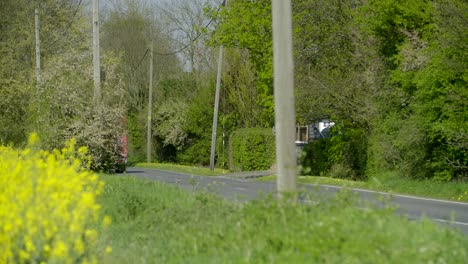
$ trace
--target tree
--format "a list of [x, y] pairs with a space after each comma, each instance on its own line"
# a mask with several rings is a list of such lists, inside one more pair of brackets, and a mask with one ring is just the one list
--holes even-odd
[[[374, 152], [375, 157], [387, 156], [379, 164], [390, 168], [397, 169], [404, 175], [416, 177], [436, 178], [445, 180], [466, 178], [468, 158], [466, 131], [466, 70], [467, 16], [465, 1], [446, 1], [442, 0], [410, 2], [384, 0], [373, 2], [365, 7], [365, 11], [370, 15], [365, 22], [370, 32], [380, 39], [379, 50], [386, 62], [387, 77], [381, 91], [381, 101], [379, 106], [381, 114], [375, 136], [380, 143]], [[393, 152], [387, 151], [391, 145]]]
[[356, 1], [323, 0], [315, 1], [305, 1], [294, 1], [294, 16], [296, 72], [298, 122], [305, 124], [312, 123], [319, 119], [326, 117], [331, 117], [350, 126], [368, 129], [376, 113], [374, 98], [376, 94], [376, 88], [379, 84], [378, 75], [381, 65], [380, 59], [377, 55], [369, 46], [374, 45], [373, 40], [360, 31], [355, 16], [358, 7]]
[[223, 45], [229, 48], [235, 48], [248, 51], [243, 53], [248, 54], [250, 62], [255, 75], [255, 81], [249, 89], [255, 89], [256, 98], [255, 96], [256, 104], [262, 109], [255, 112], [259, 115], [252, 118], [256, 120], [254, 125], [264, 127], [272, 127], [274, 123], [273, 82], [272, 60], [273, 56], [272, 51], [271, 1], [267, 0], [257, 0], [253, 1], [239, 0], [229, 1], [228, 6], [219, 12], [219, 23], [212, 38], [212, 45]]
[[211, 1], [205, 0], [194, 0], [190, 1], [182, 0], [178, 0], [162, 5], [161, 15], [166, 22], [165, 30], [171, 35], [174, 40], [173, 51], [178, 53], [182, 58], [184, 71], [193, 72], [199, 82], [200, 74], [204, 72], [212, 72], [216, 69], [212, 65], [215, 58], [211, 48], [206, 45], [208, 40], [208, 33], [212, 31], [214, 23], [213, 22], [214, 18], [206, 15], [206, 10], [211, 8]]
[[[42, 44], [41, 56], [44, 64], [55, 57], [64, 54], [72, 47], [79, 49], [84, 48], [86, 44], [84, 20], [81, 13], [82, 9], [81, 1], [69, 1], [66, 6], [63, 1], [54, 0], [34, 1], [33, 2], [24, 0], [14, 1], [6, 0], [0, 2], [0, 107], [0, 141], [7, 143], [20, 144], [25, 141], [30, 112], [28, 108], [32, 99], [36, 97], [34, 72], [32, 70], [34, 66], [34, 9], [38, 8], [41, 21], [40, 31]], [[31, 113], [37, 113], [36, 109]]]
[[[149, 45], [154, 44], [153, 48], [156, 54], [161, 53], [170, 53], [171, 49], [171, 38], [162, 32], [162, 23], [154, 16], [155, 8], [141, 3], [135, 0], [129, 0], [122, 3], [117, 3], [109, 12], [104, 20], [102, 30], [102, 46], [104, 50], [109, 50], [122, 55], [122, 67], [126, 82], [128, 85], [128, 92], [129, 96], [128, 100], [130, 112], [140, 112], [145, 106], [148, 100], [148, 73], [149, 69], [147, 61], [149, 57]], [[178, 60], [174, 54], [166, 56], [154, 56], [154, 70], [155, 82], [174, 75], [180, 70]]]

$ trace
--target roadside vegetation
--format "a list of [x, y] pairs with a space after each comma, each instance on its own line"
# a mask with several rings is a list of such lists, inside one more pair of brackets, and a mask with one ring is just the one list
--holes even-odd
[[304, 263], [350, 263], [375, 262], [401, 263], [402, 258], [412, 263], [438, 262], [445, 263], [460, 263], [468, 257], [468, 237], [455, 229], [440, 226], [427, 219], [412, 221], [396, 214], [390, 203], [384, 208], [376, 208], [359, 200], [352, 192], [342, 191], [335, 196], [325, 198], [306, 194], [302, 196], [316, 202], [308, 204], [293, 204], [269, 196], [243, 203], [235, 203], [196, 189], [196, 182], [192, 191], [188, 191], [156, 181], [144, 180], [123, 175], [96, 174], [88, 170], [92, 161], [85, 147], [76, 148], [76, 140], [70, 140], [63, 149], [50, 152], [41, 150], [37, 134], [31, 134], [27, 147], [19, 150], [8, 147], [0, 147], [0, 189], [4, 190], [0, 195], [0, 262], [5, 263], [62, 263], [83, 262], [118, 263], [265, 263], [290, 261]]
[[148, 181], [126, 176], [101, 175], [106, 184], [102, 194], [98, 200], [102, 206], [102, 213], [112, 217], [112, 225], [102, 233], [98, 243], [111, 246], [113, 250], [110, 254], [102, 255], [102, 263], [271, 263], [275, 262], [308, 263], [399, 263], [403, 260], [409, 263], [463, 263], [468, 256], [468, 237], [454, 230], [442, 228], [428, 220], [412, 221], [396, 215], [391, 208], [362, 210], [355, 207], [357, 201], [352, 194], [344, 192], [327, 202], [314, 205], [292, 205], [279, 203], [271, 197], [245, 203], [232, 203], [206, 193], [198, 192], [188, 192], [173, 186], [168, 186], [156, 181]]
[[98, 232], [110, 223], [109, 218], [99, 213], [100, 206], [95, 199], [102, 192], [105, 183], [99, 180], [98, 175], [85, 168], [90, 166], [91, 157], [87, 155], [86, 147], [76, 148], [76, 140], [67, 141], [65, 148], [51, 152], [40, 150], [37, 134], [31, 134], [26, 148], [18, 150], [8, 147], [0, 146], [0, 263], [92, 263], [97, 261], [97, 256], [112, 250], [108, 245], [100, 244], [103, 248], [97, 247]]
[[[44, 149], [61, 148], [67, 139], [76, 138], [79, 145], [87, 146], [93, 158], [93, 170], [108, 171], [120, 152], [115, 143], [126, 133], [128, 140], [128, 158], [131, 163], [146, 161], [148, 113], [151, 113], [151, 162], [204, 166], [209, 164], [218, 49], [221, 44], [225, 48], [217, 139], [216, 167], [233, 171], [267, 169], [274, 160], [274, 108], [272, 54], [271, 0], [231, 0], [225, 7], [220, 1], [204, 0], [179, 0], [151, 2], [119, 0], [101, 7], [101, 43], [102, 101], [93, 101], [91, 21], [86, 2], [71, 0], [68, 6], [60, 0], [2, 0], [0, 11], [0, 105], [0, 142], [18, 147], [25, 146], [29, 132], [38, 132]], [[358, 1], [354, 0], [292, 0], [294, 43], [296, 111], [297, 125], [307, 126], [326, 118], [336, 122], [328, 138], [313, 141], [304, 148], [303, 174], [364, 181], [376, 175], [408, 179], [444, 181], [460, 184], [468, 179], [467, 67], [468, 20], [468, 3], [463, 0], [400, 1], [394, 0]], [[36, 8], [39, 12], [41, 48], [41, 80], [36, 82], [34, 13]], [[150, 45], [153, 49], [153, 93], [149, 94]], [[152, 110], [147, 108], [150, 96], [153, 100]]]
[[[128, 160], [133, 164], [146, 160], [146, 146], [151, 143], [151, 162], [204, 166], [209, 165], [218, 47], [225, 47], [217, 138], [216, 172], [177, 165], [141, 165], [199, 175], [212, 175], [224, 171], [268, 169], [274, 161], [274, 114], [271, 0], [230, 0], [227, 6], [212, 0], [177, 0], [155, 1], [116, 0], [101, 6], [100, 36], [101, 44], [101, 98], [94, 96], [90, 1], [72, 0], [0, 0], [0, 197], [0, 263], [76, 263], [100, 259], [105, 263], [187, 262], [201, 263], [240, 262], [263, 263], [280, 262], [379, 263], [383, 261], [398, 263], [405, 259], [409, 262], [464, 263], [467, 258], [467, 238], [451, 230], [442, 229], [428, 221], [414, 222], [395, 216], [391, 209], [357, 210], [353, 196], [343, 194], [330, 203], [307, 206], [286, 206], [268, 199], [244, 204], [232, 204], [202, 193], [189, 193], [153, 182], [139, 181], [133, 178], [103, 175], [107, 185], [96, 204], [101, 185], [94, 172], [111, 171], [123, 152], [119, 145], [128, 139]], [[319, 182], [461, 201], [468, 201], [468, 63], [468, 2], [464, 0], [401, 1], [397, 0], [293, 0], [296, 113], [298, 125], [310, 125], [326, 117], [336, 123], [328, 138], [313, 141], [304, 148], [301, 174], [327, 177], [300, 177], [301, 182]], [[39, 17], [40, 74], [36, 73], [35, 11]], [[105, 218], [96, 218], [99, 205], [103, 216], [109, 214], [114, 222], [108, 231], [101, 228]], [[41, 140], [31, 145], [30, 135], [37, 135]], [[155, 89], [149, 93], [150, 79]]]

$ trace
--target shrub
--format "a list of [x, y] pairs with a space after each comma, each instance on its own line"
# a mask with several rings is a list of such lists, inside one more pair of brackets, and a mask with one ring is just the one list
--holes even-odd
[[200, 166], [204, 166], [209, 165], [210, 161], [210, 150], [211, 142], [210, 138], [206, 137], [202, 138], [195, 138], [189, 141], [187, 145], [182, 151], [177, 154], [177, 162], [184, 164], [194, 164]]
[[145, 124], [145, 119], [133, 113], [128, 115], [127, 122], [128, 120], [128, 160], [129, 164], [137, 163], [138, 162], [145, 161], [146, 157], [145, 138], [145, 130], [143, 124]]
[[364, 177], [367, 164], [367, 136], [364, 130], [359, 128], [347, 128], [345, 129], [338, 127], [332, 129], [332, 138], [325, 138], [313, 141], [304, 148], [305, 155], [302, 160], [302, 165], [304, 172], [313, 175], [320, 175], [327, 174], [332, 177], [341, 178], [355, 178]]
[[269, 169], [274, 162], [275, 158], [275, 139], [271, 129], [253, 128], [247, 129], [240, 129], [234, 132], [233, 133], [230, 138], [230, 170], [237, 170], [248, 171], [255, 170], [262, 170]]
[[81, 118], [72, 123], [69, 129], [65, 134], [67, 138], [76, 138], [79, 145], [85, 146], [89, 149], [89, 153], [92, 159], [91, 165], [91, 169], [95, 171], [111, 172], [115, 168], [115, 164], [117, 160], [121, 159], [122, 150], [121, 139], [124, 132], [123, 123], [123, 109], [118, 107], [112, 108], [103, 104], [98, 104], [88, 111], [84, 112]]
[[311, 175], [318, 176], [329, 170], [330, 168], [328, 161], [327, 150], [330, 144], [330, 139], [323, 139], [315, 140], [306, 145], [303, 150], [305, 154], [301, 160], [302, 166], [304, 169], [304, 173]]
[[42, 140], [41, 144], [43, 148], [49, 150], [62, 147], [64, 142], [72, 138], [76, 138], [79, 145], [88, 146], [89, 154], [93, 157], [92, 168], [98, 171], [109, 171], [113, 169], [114, 163], [119, 157], [121, 150], [118, 144], [123, 132], [123, 121], [126, 110], [126, 101], [127, 95], [118, 64], [117, 54], [103, 54], [103, 67], [102, 98], [98, 103], [93, 98], [93, 85], [92, 74], [89, 74], [90, 62], [84, 54], [78, 50], [72, 50], [65, 56], [61, 56], [51, 59], [50, 63], [43, 73], [43, 86], [37, 96], [31, 102], [29, 109], [28, 131], [37, 133]]
[[19, 151], [8, 147], [0, 147], [0, 203], [0, 263], [75, 263], [97, 260], [92, 250], [96, 243], [97, 231], [92, 225], [100, 224], [101, 220], [98, 213], [100, 207], [96, 202], [96, 197], [102, 190], [104, 183], [99, 180], [96, 174], [83, 169], [83, 164], [90, 163], [86, 155], [87, 149], [83, 147], [75, 149], [76, 140], [72, 140], [67, 143], [65, 148], [51, 152], [43, 151], [37, 148], [37, 135], [31, 134], [27, 148]]
[[[333, 132], [336, 134], [331, 139], [331, 147], [328, 152], [331, 165], [336, 165], [340, 164], [340, 167], [344, 169], [344, 171], [349, 170], [347, 178], [361, 178], [365, 176], [365, 174], [367, 163], [367, 145], [368, 147], [367, 139], [368, 135], [364, 128], [355, 128], [351, 127], [343, 129], [337, 126], [337, 131]], [[346, 175], [342, 175], [342, 178]]]

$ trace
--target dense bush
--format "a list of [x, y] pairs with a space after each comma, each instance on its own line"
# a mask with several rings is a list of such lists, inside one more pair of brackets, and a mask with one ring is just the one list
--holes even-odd
[[373, 135], [371, 152], [376, 154], [372, 161], [372, 166], [375, 171], [387, 166], [407, 177], [420, 178], [431, 178], [441, 180], [463, 180], [468, 178], [468, 132], [466, 99], [468, 95], [467, 83], [468, 33], [467, 27], [468, 11], [468, 2], [463, 0], [443, 0], [408, 2], [382, 0], [374, 1], [363, 9], [366, 21], [364, 26], [379, 40], [378, 47], [387, 63], [380, 94], [376, 98], [380, 115], [377, 121]]
[[124, 133], [124, 119], [126, 109], [124, 84], [121, 79], [118, 66], [119, 58], [113, 54], [103, 54], [102, 60], [104, 80], [102, 82], [102, 98], [99, 102], [93, 99], [93, 84], [90, 61], [77, 50], [72, 50], [67, 55], [51, 59], [49, 67], [43, 71], [43, 78], [44, 84], [40, 89], [36, 98], [31, 102], [29, 112], [29, 131], [38, 133], [41, 139], [42, 148], [49, 150], [62, 147], [64, 142], [72, 138], [77, 139], [79, 145], [87, 146], [92, 157], [92, 168], [97, 171], [110, 171], [121, 152], [119, 141]]
[[123, 113], [119, 112], [120, 108], [112, 109], [103, 105], [98, 105], [83, 114], [81, 118], [77, 120], [71, 125], [69, 130], [65, 134], [67, 138], [76, 138], [79, 145], [86, 146], [89, 150], [89, 154], [92, 158], [91, 169], [97, 172], [110, 172], [116, 169], [116, 161], [122, 159], [123, 146], [121, 143], [122, 137], [124, 134]]
[[74, 140], [69, 141], [61, 151], [57, 150], [50, 152], [39, 150], [37, 146], [37, 135], [31, 134], [27, 148], [20, 150], [0, 146], [0, 263], [78, 263], [96, 260], [96, 252], [97, 231], [95, 227], [101, 224], [102, 220], [98, 213], [100, 206], [96, 203], [96, 198], [102, 190], [104, 183], [99, 180], [97, 175], [82, 168], [89, 162], [86, 147], [76, 149]]
[[145, 124], [145, 119], [140, 116], [136, 114], [129, 114], [127, 119], [128, 139], [128, 160], [129, 164], [140, 162], [146, 160], [146, 153], [145, 142], [146, 144], [145, 135], [145, 127], [141, 124]]
[[230, 158], [230, 169], [238, 171], [239, 170], [243, 171], [262, 170], [269, 169], [275, 160], [275, 138], [271, 129], [253, 128], [235, 130], [231, 135], [229, 144], [230, 148], [229, 154]]
[[205, 166], [209, 165], [210, 161], [210, 157], [211, 141], [208, 137], [204, 137], [200, 138], [195, 138], [189, 142], [188, 147], [184, 148], [182, 152], [178, 153], [177, 158], [178, 161], [183, 164], [192, 164], [200, 166]]
[[318, 176], [323, 174], [329, 171], [330, 167], [328, 160], [327, 152], [329, 148], [330, 143], [330, 139], [324, 138], [325, 139], [320, 139], [312, 141], [306, 145], [305, 145], [303, 150], [304, 154], [301, 160], [302, 170], [302, 174]]
[[361, 178], [365, 176], [367, 165], [367, 137], [368, 137], [364, 129], [358, 128], [350, 128], [334, 127], [331, 132], [332, 137], [315, 140], [305, 146], [304, 150], [305, 154], [301, 161], [304, 174], [313, 175], [328, 175], [337, 178], [348, 178], [352, 179]]

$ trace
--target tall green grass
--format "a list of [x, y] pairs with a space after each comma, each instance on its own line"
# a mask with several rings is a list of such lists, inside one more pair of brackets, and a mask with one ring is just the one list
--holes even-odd
[[195, 193], [184, 191], [175, 187], [124, 176], [104, 176], [105, 190], [99, 201], [102, 205], [102, 213], [111, 216], [113, 223], [103, 233], [101, 240], [102, 245], [111, 245], [113, 249], [111, 253], [102, 257], [102, 263], [432, 263], [463, 263], [468, 257], [468, 237], [454, 230], [444, 229], [427, 220], [419, 221], [410, 221], [394, 214], [391, 209], [378, 209], [362, 210], [355, 207], [357, 202], [351, 194], [343, 193], [327, 201], [312, 205], [291, 205], [279, 203], [274, 199], [267, 198], [246, 203], [232, 203], [205, 193]]

